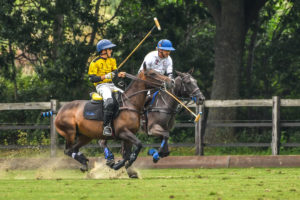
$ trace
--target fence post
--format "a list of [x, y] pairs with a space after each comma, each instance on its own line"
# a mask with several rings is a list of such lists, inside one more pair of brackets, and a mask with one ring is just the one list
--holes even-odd
[[50, 153], [51, 151], [51, 157], [55, 157], [56, 156], [57, 142], [57, 136], [55, 127], [54, 122], [56, 115], [57, 111], [58, 101], [54, 99], [51, 99], [51, 111], [53, 112], [53, 116], [52, 114], [50, 121], [51, 119], [50, 124], [50, 130], [51, 140], [50, 138], [51, 144], [51, 148]]
[[203, 155], [204, 155], [203, 143], [202, 128], [204, 127], [202, 127], [204, 116], [204, 112], [203, 105], [196, 105], [196, 113], [202, 112], [201, 118], [200, 119], [195, 125], [195, 154], [200, 156]]
[[275, 96], [271, 99], [273, 100], [272, 115], [272, 145], [271, 143], [272, 151], [272, 155], [279, 155], [280, 145], [280, 108], [280, 98], [277, 96]]

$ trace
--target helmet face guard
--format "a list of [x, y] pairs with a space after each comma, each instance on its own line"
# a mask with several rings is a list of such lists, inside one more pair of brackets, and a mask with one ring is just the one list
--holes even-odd
[[163, 39], [159, 41], [157, 45], [157, 48], [162, 50], [171, 51], [175, 51], [175, 48], [173, 48], [172, 43], [171, 41], [166, 39]]
[[105, 39], [101, 39], [103, 40], [100, 40], [97, 44], [96, 48], [97, 52], [101, 52], [103, 50], [115, 47], [117, 46], [111, 42], [112, 41]]

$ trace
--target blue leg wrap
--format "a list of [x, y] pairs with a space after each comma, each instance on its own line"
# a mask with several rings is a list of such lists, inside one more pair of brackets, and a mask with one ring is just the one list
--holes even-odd
[[158, 161], [160, 158], [158, 152], [155, 152], [153, 155], [153, 160]]
[[160, 159], [160, 157], [157, 150], [155, 149], [151, 149], [148, 151], [148, 155], [151, 155], [153, 157], [153, 161], [156, 162]]
[[148, 155], [152, 155], [151, 156], [156, 152], [158, 151], [155, 149], [151, 149], [148, 151]]
[[114, 156], [112, 152], [110, 152], [110, 151], [106, 146], [104, 150], [105, 159], [109, 160], [113, 160], [114, 158]]
[[160, 147], [163, 148], [165, 144], [165, 139], [163, 139]]

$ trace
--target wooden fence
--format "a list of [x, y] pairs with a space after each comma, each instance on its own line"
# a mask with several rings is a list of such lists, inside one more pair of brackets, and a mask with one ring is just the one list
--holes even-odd
[[[272, 147], [272, 155], [278, 155], [279, 151], [280, 145], [284, 146], [299, 147], [300, 143], [280, 144], [280, 127], [300, 127], [300, 123], [296, 122], [290, 123], [282, 123], [280, 120], [280, 107], [300, 107], [300, 99], [281, 99], [275, 95], [272, 99], [248, 100], [209, 100], [205, 101], [204, 105], [198, 106], [194, 104], [188, 107], [196, 107], [196, 113], [201, 111], [203, 115], [198, 123], [193, 124], [189, 123], [182, 123], [176, 124], [176, 127], [195, 127], [195, 144], [191, 144], [195, 147], [195, 155], [204, 155], [204, 147], [207, 146], [240, 147], [238, 146], [261, 147]], [[203, 139], [204, 127], [268, 127], [272, 128], [272, 141], [269, 143], [242, 143], [220, 144], [204, 144]], [[268, 123], [212, 123], [204, 124], [204, 108], [220, 108], [222, 107], [272, 107], [272, 122]], [[0, 103], [0, 111], [7, 110], [52, 110], [54, 114], [51, 116], [50, 125], [45, 125], [23, 126], [18, 125], [10, 126], [0, 126], [0, 130], [19, 129], [50, 129], [51, 141], [51, 155], [53, 158], [56, 154], [57, 144], [57, 134], [54, 125], [54, 120], [59, 107], [68, 102], [59, 102], [56, 100], [52, 100], [49, 102], [41, 102], [19, 103]], [[188, 144], [175, 144], [172, 146], [191, 146]], [[154, 144], [156, 147], [158, 144]]]

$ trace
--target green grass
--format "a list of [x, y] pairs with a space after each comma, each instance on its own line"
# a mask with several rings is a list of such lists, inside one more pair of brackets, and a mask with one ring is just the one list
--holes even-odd
[[[130, 179], [126, 178], [125, 174], [113, 176], [101, 179], [92, 179], [86, 178], [86, 174], [81, 173], [77, 170], [48, 170], [0, 171], [0, 199], [53, 199], [57, 200], [61, 199], [65, 200], [70, 199], [109, 199], [113, 200], [132, 199], [186, 199], [190, 200], [197, 199], [237, 199], [241, 200], [248, 199], [300, 199], [300, 169], [296, 168], [247, 168], [243, 169], [147, 169], [139, 170], [140, 179]], [[97, 172], [107, 174], [108, 172], [112, 174], [117, 172], [101, 170]]]

